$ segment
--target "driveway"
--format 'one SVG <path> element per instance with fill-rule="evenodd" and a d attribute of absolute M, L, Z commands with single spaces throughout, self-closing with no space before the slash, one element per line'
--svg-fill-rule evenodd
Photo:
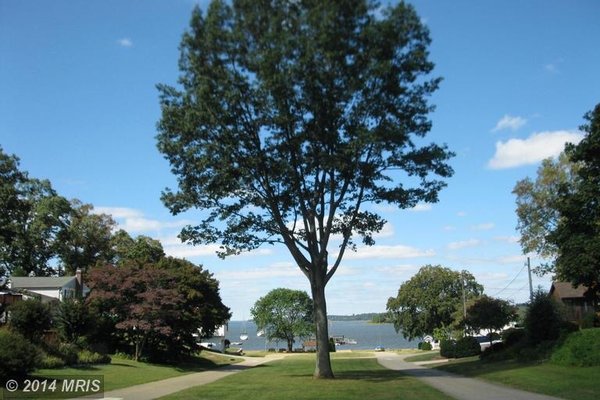
<path fill-rule="evenodd" d="M 394 353 L 375 353 L 379 364 L 389 369 L 401 371 L 406 374 L 417 378 L 429 385 L 459 400 L 561 400 L 555 397 L 519 390 L 496 384 L 489 383 L 481 380 L 465 377 L 434 369 L 430 369 L 425 367 L 404 361 L 405 357 Z"/>

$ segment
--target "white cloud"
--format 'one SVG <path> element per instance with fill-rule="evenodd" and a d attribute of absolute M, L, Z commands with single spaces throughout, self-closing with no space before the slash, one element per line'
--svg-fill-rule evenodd
<path fill-rule="evenodd" d="M 494 238 L 497 241 L 505 242 L 510 244 L 519 243 L 520 239 L 520 237 L 518 236 L 498 236 Z"/>
<path fill-rule="evenodd" d="M 494 228 L 495 226 L 495 224 L 490 222 L 491 223 L 484 223 L 476 225 L 471 226 L 471 229 L 474 230 L 479 231 L 490 230 Z"/>
<path fill-rule="evenodd" d="M 117 43 L 122 47 L 127 47 L 125 48 L 133 47 L 133 43 L 131 39 L 129 38 L 121 38 L 117 40 Z"/>
<path fill-rule="evenodd" d="M 458 217 L 465 217 L 467 216 L 467 212 L 463 211 L 459 211 L 457 214 Z"/>
<path fill-rule="evenodd" d="M 451 250 L 456 250 L 464 248 L 473 247 L 477 246 L 481 243 L 480 240 L 476 239 L 470 239 L 468 240 L 452 242 L 447 245 L 447 248 Z"/>
<path fill-rule="evenodd" d="M 527 123 L 527 119 L 519 116 L 511 116 L 507 114 L 502 117 L 497 123 L 495 127 L 492 130 L 492 132 L 495 132 L 508 129 L 514 131 L 518 130 L 521 127 Z"/>
<path fill-rule="evenodd" d="M 429 211 L 432 209 L 432 205 L 427 203 L 420 203 L 407 211 L 415 212 L 418 212 Z"/>
<path fill-rule="evenodd" d="M 584 137 L 580 132 L 561 130 L 563 131 L 548 131 L 532 134 L 528 139 L 511 139 L 505 142 L 500 141 L 496 142 L 496 151 L 493 158 L 488 162 L 488 167 L 492 169 L 506 169 L 525 165 L 534 164 L 547 158 L 558 156 L 564 149 L 565 143 L 570 142 L 576 144 Z"/>
<path fill-rule="evenodd" d="M 133 232 L 137 233 L 142 232 L 157 232 L 166 229 L 179 228 L 192 223 L 192 221 L 186 220 L 162 221 L 146 218 L 143 213 L 139 210 L 121 207 L 96 207 L 93 212 L 98 214 L 102 213 L 111 215 L 118 222 L 119 228 L 123 229 L 128 232 Z"/>
<path fill-rule="evenodd" d="M 395 245 L 391 246 L 381 245 L 375 245 L 373 246 L 366 246 L 358 248 L 356 252 L 350 251 L 346 251 L 344 256 L 346 260 L 359 259 L 405 258 L 412 258 L 434 256 L 435 252 L 431 249 L 424 250 L 404 245 Z"/>

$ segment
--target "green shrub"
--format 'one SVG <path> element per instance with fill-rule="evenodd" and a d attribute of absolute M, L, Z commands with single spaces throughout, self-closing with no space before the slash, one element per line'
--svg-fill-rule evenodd
<path fill-rule="evenodd" d="M 598 327 L 600 326 L 600 320 L 599 315 L 592 311 L 587 313 L 583 316 L 582 323 L 582 328 L 585 329 L 591 328 Z"/>
<path fill-rule="evenodd" d="M 563 319 L 561 310 L 558 304 L 543 291 L 539 291 L 534 294 L 534 297 L 528 308 L 524 322 L 527 338 L 530 344 L 534 346 L 547 341 L 554 341 L 560 338 L 561 331 L 561 327 Z"/>
<path fill-rule="evenodd" d="M 336 347 L 335 342 L 333 338 L 329 338 L 329 352 L 336 352 Z"/>
<path fill-rule="evenodd" d="M 27 300 L 14 303 L 7 309 L 10 313 L 9 326 L 10 328 L 20 334 L 33 343 L 41 343 L 44 332 L 50 328 L 52 323 L 50 307 L 46 304 L 38 300 Z"/>
<path fill-rule="evenodd" d="M 110 356 L 97 353 L 87 350 L 83 350 L 78 353 L 78 364 L 106 364 L 111 362 Z"/>
<path fill-rule="evenodd" d="M 586 329 L 570 334 L 565 341 L 551 356 L 551 362 L 555 364 L 567 366 L 600 366 L 600 328 Z"/>
<path fill-rule="evenodd" d="M 440 354 L 442 357 L 449 358 L 455 358 L 455 353 L 456 341 L 449 339 L 442 339 L 440 342 Z"/>
<path fill-rule="evenodd" d="M 454 357 L 459 358 L 468 357 L 478 355 L 481 353 L 481 347 L 478 341 L 475 337 L 469 336 L 465 336 L 457 341 L 454 350 Z"/>
<path fill-rule="evenodd" d="M 39 366 L 40 368 L 49 369 L 56 369 L 61 368 L 65 366 L 65 361 L 60 358 L 55 356 L 49 355 L 45 355 L 42 359 L 40 364 Z"/>
<path fill-rule="evenodd" d="M 431 343 L 427 342 L 423 342 L 421 346 L 421 350 L 425 351 L 429 351 L 432 350 L 432 346 Z"/>
<path fill-rule="evenodd" d="M 78 355 L 79 349 L 76 345 L 69 343 L 60 343 L 58 346 L 56 355 L 64 361 L 66 365 L 74 365 L 78 363 Z"/>
<path fill-rule="evenodd" d="M 0 382 L 10 377 L 23 376 L 37 368 L 41 361 L 42 357 L 41 351 L 35 346 L 18 333 L 7 330 L 0 330 Z"/>
<path fill-rule="evenodd" d="M 511 328 L 507 330 L 502 333 L 502 341 L 506 347 L 511 347 L 523 341 L 526 337 L 526 333 L 524 329 Z"/>

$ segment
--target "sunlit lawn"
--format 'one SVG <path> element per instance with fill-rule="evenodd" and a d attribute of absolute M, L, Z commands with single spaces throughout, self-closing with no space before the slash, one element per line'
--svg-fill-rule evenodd
<path fill-rule="evenodd" d="M 516 361 L 482 362 L 476 356 L 464 359 L 456 360 L 435 367 L 442 370 L 468 376 L 487 380 L 526 390 L 574 400 L 595 400 L 600 398 L 600 367 L 569 367 L 556 365 L 548 363 L 520 363 Z"/>
<path fill-rule="evenodd" d="M 55 369 L 43 369 L 36 371 L 33 375 L 42 377 L 45 376 L 73 376 L 100 375 L 104 376 L 104 390 L 107 391 L 144 383 L 165 379 L 180 375 L 213 369 L 223 365 L 239 362 L 240 360 L 215 354 L 208 352 L 203 352 L 201 357 L 195 357 L 187 363 L 176 366 L 153 364 L 138 362 L 123 358 L 113 357 L 111 364 L 103 364 L 84 367 Z"/>
<path fill-rule="evenodd" d="M 331 380 L 317 380 L 313 378 L 315 355 L 295 355 L 230 376 L 210 384 L 189 389 L 166 397 L 163 399 L 184 399 L 223 400 L 236 399 L 245 400 L 254 398 L 263 400 L 300 399 L 334 399 L 347 400 L 382 399 L 425 400 L 450 399 L 447 396 L 415 379 L 381 367 L 373 356 L 368 353 L 338 353 L 333 356 L 332 365 L 337 379 Z"/>

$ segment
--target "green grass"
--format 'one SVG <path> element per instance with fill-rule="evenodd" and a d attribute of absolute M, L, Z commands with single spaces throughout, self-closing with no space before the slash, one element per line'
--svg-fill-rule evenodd
<path fill-rule="evenodd" d="M 418 400 L 450 399 L 447 396 L 415 379 L 381 367 L 374 358 L 363 358 L 361 353 L 354 353 L 358 358 L 351 358 L 351 353 L 337 353 L 331 358 L 336 380 L 318 380 L 313 378 L 315 355 L 295 355 L 230 376 L 210 384 L 185 390 L 163 398 L 166 399 L 187 399 L 220 400 L 225 399 L 230 400 L 256 398 L 263 400 L 271 400 L 292 399 L 297 400 L 308 399 L 349 400 L 365 398 L 383 400 L 389 399 Z"/>
<path fill-rule="evenodd" d="M 427 351 L 417 355 L 409 357 L 406 358 L 405 361 L 412 362 L 419 362 L 426 361 L 441 360 L 446 358 L 442 357 L 441 358 L 439 351 Z"/>
<path fill-rule="evenodd" d="M 458 360 L 453 360 L 442 365 L 436 365 L 435 368 L 462 375 L 486 380 L 529 391 L 551 395 L 567 399 L 580 400 L 594 400 L 600 398 L 600 367 L 569 367 L 556 365 L 548 363 L 521 363 L 514 360 L 494 362 L 482 362 L 477 356 Z"/>
<path fill-rule="evenodd" d="M 104 375 L 104 390 L 107 391 L 135 385 L 169 378 L 185 374 L 213 369 L 223 365 L 239 362 L 240 360 L 208 352 L 203 352 L 201 356 L 192 358 L 189 362 L 176 366 L 153 364 L 138 362 L 131 360 L 113 356 L 111 364 L 101 364 L 97 365 L 73 368 L 51 369 L 41 369 L 32 374 L 32 376 L 44 377 L 45 376 L 69 376 Z"/>

